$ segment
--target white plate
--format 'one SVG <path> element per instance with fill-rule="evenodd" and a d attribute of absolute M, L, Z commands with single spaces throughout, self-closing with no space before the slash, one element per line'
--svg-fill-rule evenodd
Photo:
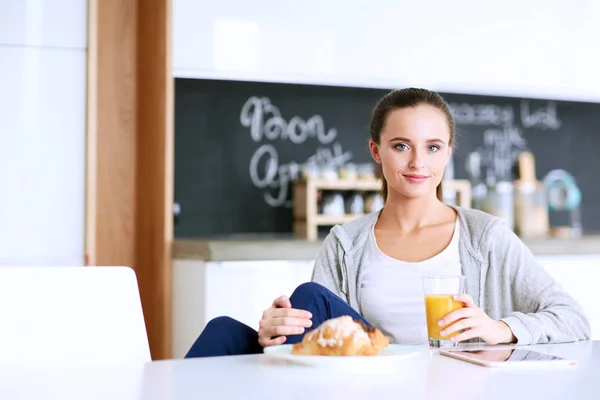
<path fill-rule="evenodd" d="M 321 367 L 350 368 L 369 369 L 374 368 L 388 368 L 397 366 L 400 360 L 417 356 L 420 352 L 421 347 L 391 344 L 382 350 L 378 356 L 323 356 L 301 355 L 295 355 L 291 353 L 293 344 L 286 345 L 272 346 L 264 348 L 264 353 L 269 356 L 305 365 Z"/>

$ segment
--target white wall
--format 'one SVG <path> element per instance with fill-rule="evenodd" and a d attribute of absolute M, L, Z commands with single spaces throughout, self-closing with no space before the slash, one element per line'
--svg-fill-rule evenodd
<path fill-rule="evenodd" d="M 87 0 L 0 0 L 0 265 L 80 265 L 84 262 L 85 140 Z"/>
<path fill-rule="evenodd" d="M 513 0 L 495 1 L 463 0 L 455 1 L 373 0 L 368 2 L 336 0 L 298 0 L 294 1 L 258 0 L 253 1 L 239 0 L 208 2 L 193 0 L 174 0 L 174 75 L 178 77 L 215 78 L 310 83 L 390 88 L 414 85 L 441 91 L 509 95 L 574 100 L 600 101 L 600 54 L 597 50 L 600 39 L 600 3 L 596 0 L 579 0 L 571 2 L 560 0 Z"/>

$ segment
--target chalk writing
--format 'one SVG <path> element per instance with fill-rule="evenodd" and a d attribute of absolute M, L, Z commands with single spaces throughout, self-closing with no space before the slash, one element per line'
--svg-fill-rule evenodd
<path fill-rule="evenodd" d="M 527 143 L 523 135 L 521 128 L 517 126 L 518 122 L 526 129 L 532 129 L 557 130 L 562 125 L 558 117 L 556 102 L 548 101 L 537 107 L 533 107 L 530 100 L 522 100 L 517 111 L 511 106 L 502 106 L 490 104 L 483 104 L 453 103 L 449 104 L 452 113 L 458 126 L 463 125 L 483 126 L 488 128 L 483 131 L 483 144 L 474 151 L 480 155 L 482 167 L 486 169 L 487 182 L 492 184 L 496 181 L 505 180 L 512 180 L 512 167 L 517 162 L 519 154 L 527 149 Z"/>
<path fill-rule="evenodd" d="M 302 144 L 311 138 L 315 138 L 322 144 L 327 144 L 333 142 L 337 136 L 337 131 L 334 129 L 325 130 L 323 118 L 319 115 L 314 115 L 306 121 L 297 116 L 292 117 L 289 122 L 285 121 L 277 107 L 271 103 L 270 99 L 266 97 L 259 98 L 255 96 L 248 99 L 243 106 L 240 115 L 240 121 L 243 126 L 250 128 L 250 137 L 256 142 L 260 142 L 264 137 L 272 141 L 278 139 L 287 139 L 296 144 Z"/>
<path fill-rule="evenodd" d="M 262 142 L 264 138 L 270 142 L 261 144 L 250 158 L 249 173 L 252 182 L 255 187 L 263 190 L 264 200 L 270 207 L 290 207 L 292 201 L 288 200 L 290 183 L 297 179 L 304 166 L 310 164 L 321 166 L 326 165 L 336 167 L 341 166 L 352 159 L 352 154 L 344 150 L 339 142 L 334 142 L 337 136 L 337 132 L 334 128 L 326 130 L 323 118 L 319 115 L 315 115 L 306 120 L 296 116 L 292 117 L 288 122 L 282 117 L 280 111 L 268 98 L 253 96 L 246 101 L 241 110 L 240 121 L 244 127 L 250 128 L 250 136 L 254 142 Z M 287 140 L 296 145 L 304 144 L 310 139 L 315 139 L 319 145 L 314 153 L 304 161 L 291 161 L 287 163 L 281 162 L 276 148 L 272 142 L 279 140 Z"/>
<path fill-rule="evenodd" d="M 522 101 L 520 106 L 521 116 L 521 122 L 524 128 L 536 128 L 556 130 L 561 127 L 561 122 L 557 116 L 556 102 L 547 102 L 546 106 L 537 108 L 535 111 L 532 111 L 529 101 Z"/>

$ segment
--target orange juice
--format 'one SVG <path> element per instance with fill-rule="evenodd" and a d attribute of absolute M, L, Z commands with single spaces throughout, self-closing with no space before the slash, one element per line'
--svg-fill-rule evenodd
<path fill-rule="evenodd" d="M 453 295 L 437 294 L 435 295 L 425 295 L 426 320 L 427 320 L 428 337 L 432 339 L 447 340 L 451 337 L 456 335 L 460 332 L 455 332 L 444 337 L 440 336 L 440 331 L 447 327 L 448 325 L 441 327 L 438 325 L 438 321 L 453 311 L 464 307 L 464 303 L 452 299 Z"/>

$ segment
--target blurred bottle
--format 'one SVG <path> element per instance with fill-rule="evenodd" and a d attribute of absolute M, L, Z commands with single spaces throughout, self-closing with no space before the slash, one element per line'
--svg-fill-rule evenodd
<path fill-rule="evenodd" d="M 494 184 L 488 186 L 487 191 L 487 196 L 482 206 L 483 211 L 504 219 L 510 229 L 514 229 L 514 201 L 513 186 L 512 182 L 506 181 L 499 181 Z"/>
<path fill-rule="evenodd" d="M 472 202 L 471 206 L 476 209 L 482 209 L 487 195 L 487 188 L 482 178 L 481 157 L 479 153 L 473 152 L 467 156 L 466 165 L 466 170 L 471 186 L 471 194 Z"/>
<path fill-rule="evenodd" d="M 535 164 L 535 160 L 532 152 L 524 152 L 519 155 L 518 161 L 519 173 L 519 179 L 515 183 L 515 231 L 519 236 L 528 238 L 543 237 L 547 235 L 549 231 L 549 215 L 546 191 L 543 185 L 536 180 Z"/>
<path fill-rule="evenodd" d="M 450 188 L 444 187 L 442 183 L 443 197 L 443 203 L 450 205 L 456 205 L 456 200 L 457 194 L 455 190 Z M 443 181 L 450 181 L 454 180 L 454 163 L 452 155 L 444 171 Z"/>

